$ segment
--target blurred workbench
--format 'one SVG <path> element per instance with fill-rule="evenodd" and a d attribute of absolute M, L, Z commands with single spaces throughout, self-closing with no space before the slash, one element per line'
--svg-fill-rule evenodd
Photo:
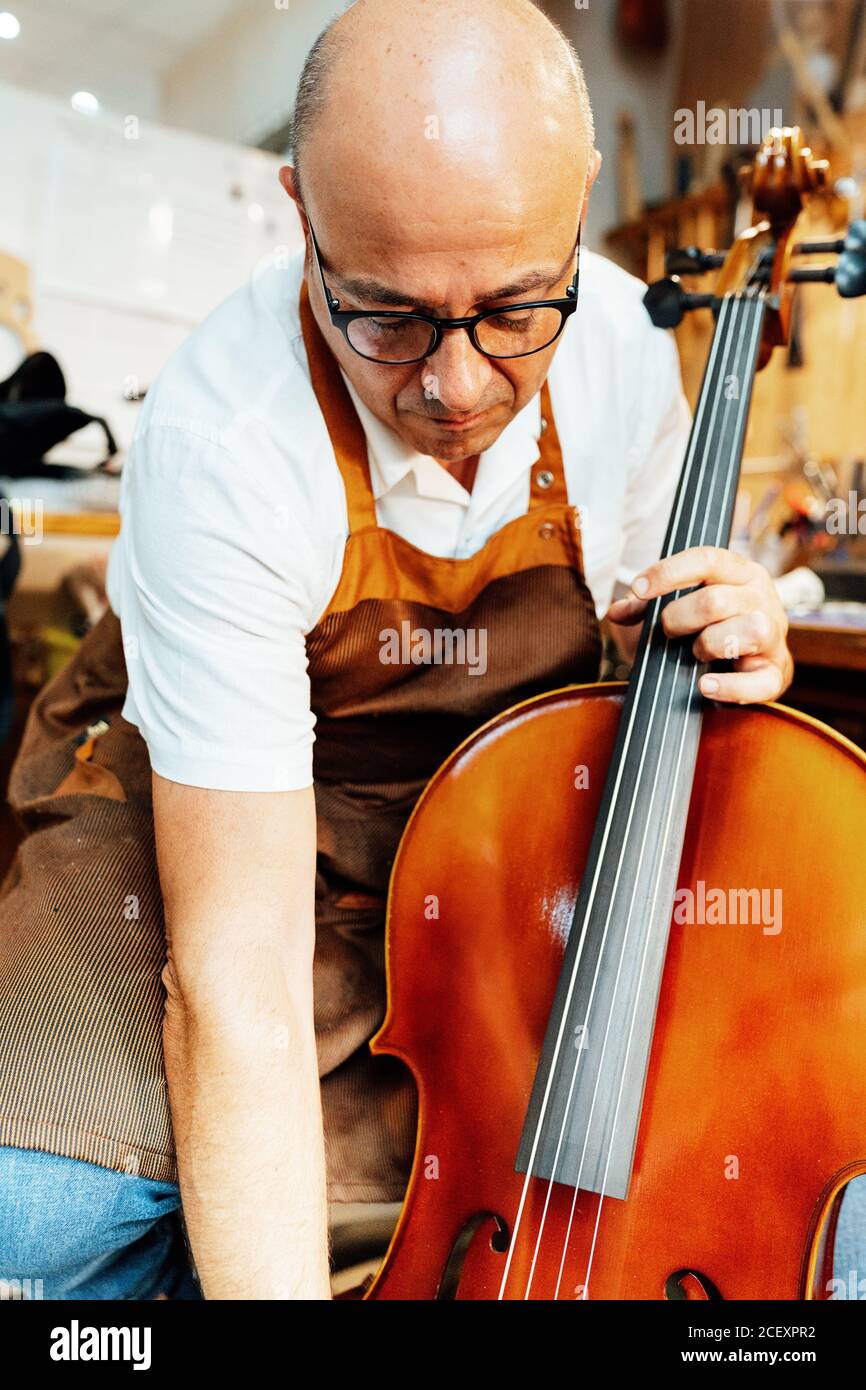
<path fill-rule="evenodd" d="M 861 747 L 866 748 L 866 603 L 828 604 L 825 613 L 792 617 L 789 632 L 789 644 L 795 663 L 794 683 L 783 698 L 784 702 L 829 724 Z"/>

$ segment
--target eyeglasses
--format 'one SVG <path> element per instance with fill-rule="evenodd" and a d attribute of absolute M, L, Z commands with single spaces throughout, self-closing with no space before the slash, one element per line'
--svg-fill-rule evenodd
<path fill-rule="evenodd" d="M 453 319 L 438 318 L 425 314 L 395 311 L 344 311 L 326 284 L 319 248 L 313 228 L 309 222 L 312 246 L 332 324 L 338 329 L 355 352 L 366 359 L 389 365 L 403 365 L 421 361 L 433 355 L 440 346 L 444 331 L 465 329 L 477 350 L 488 357 L 503 359 L 524 357 L 538 352 L 551 345 L 560 335 L 568 318 L 577 308 L 580 261 L 580 227 L 575 247 L 577 260 L 574 277 L 563 298 L 517 303 L 491 309 L 467 318 Z"/>

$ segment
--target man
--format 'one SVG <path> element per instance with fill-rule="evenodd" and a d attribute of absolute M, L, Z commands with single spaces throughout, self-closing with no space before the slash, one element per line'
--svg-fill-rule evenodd
<path fill-rule="evenodd" d="M 607 611 L 627 650 L 648 596 L 703 585 L 666 609 L 666 626 L 711 660 L 741 650 L 733 672 L 703 679 L 704 694 L 730 701 L 774 699 L 791 678 L 783 612 L 765 572 L 730 553 L 700 548 L 656 565 L 689 428 L 671 340 L 648 324 L 639 284 L 598 257 L 578 258 L 578 230 L 599 165 L 581 68 L 563 37 L 528 0 L 365 0 L 339 19 L 314 48 L 299 86 L 294 167 L 281 173 L 307 236 L 304 260 L 260 276 L 198 329 L 150 393 L 124 481 L 123 532 L 112 558 L 109 595 L 122 623 L 130 687 L 122 720 L 116 713 L 125 684 L 115 619 L 96 631 L 37 712 L 12 789 L 19 806 L 67 846 L 52 862 L 65 890 L 35 890 L 50 842 L 21 869 L 5 911 L 21 920 L 0 1026 L 20 1060 L 3 1056 L 6 1180 L 64 1191 L 63 1220 L 49 1204 L 0 1240 L 0 1275 L 27 1258 L 58 1297 L 177 1294 L 166 1270 L 178 1257 L 163 1216 L 179 1203 L 206 1298 L 327 1298 L 326 1202 L 397 1200 L 411 1159 L 415 1101 L 410 1081 L 392 1059 L 371 1059 L 366 1043 L 383 1016 L 383 899 L 399 834 L 426 778 L 470 729 L 523 696 L 598 674 L 599 616 Z M 168 951 L 163 1017 L 161 919 L 147 852 L 149 767 Z M 437 632 L 464 632 L 466 661 L 435 660 Z M 180 1189 L 178 1193 L 162 1085 L 160 1024 Z M 430 639 L 401 652 L 403 626 Z M 51 1254 L 58 1225 L 65 1231 L 61 1259 Z"/>

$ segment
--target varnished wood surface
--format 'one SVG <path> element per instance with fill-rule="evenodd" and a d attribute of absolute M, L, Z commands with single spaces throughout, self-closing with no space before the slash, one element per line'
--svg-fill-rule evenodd
<path fill-rule="evenodd" d="M 850 671 L 866 672 L 866 628 L 793 621 L 789 630 L 788 641 L 796 666 L 801 664 Z"/>
<path fill-rule="evenodd" d="M 672 1272 L 689 1267 L 709 1278 L 724 1298 L 800 1298 L 815 1293 L 808 1267 L 816 1231 L 841 1181 L 866 1169 L 866 860 L 866 756 L 821 726 L 780 707 L 708 709 L 680 874 L 680 887 L 782 889 L 782 931 L 768 936 L 759 924 L 672 926 L 631 1191 L 622 1202 L 579 1193 L 569 1236 L 573 1191 L 556 1183 L 552 1189 L 530 1296 L 552 1298 L 566 1247 L 559 1298 L 660 1299 Z M 419 1146 L 403 1216 L 371 1297 L 433 1299 L 454 1241 L 474 1214 L 496 1212 L 512 1230 L 524 1183 L 513 1162 L 619 714 L 620 688 L 601 686 L 547 695 L 503 716 L 469 741 L 434 779 L 407 828 L 393 873 L 388 929 L 389 1013 L 374 1047 L 399 1055 L 414 1072 L 420 1095 Z M 493 1223 L 486 1219 L 472 1240 L 457 1296 L 495 1300 L 507 1257 L 490 1246 Z M 506 1297 L 523 1298 L 549 1185 L 531 1183 Z M 589 768 L 589 788 L 576 790 L 574 768 Z"/>

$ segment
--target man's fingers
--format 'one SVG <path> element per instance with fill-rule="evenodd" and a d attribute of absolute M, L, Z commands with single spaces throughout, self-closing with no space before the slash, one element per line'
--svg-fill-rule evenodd
<path fill-rule="evenodd" d="M 693 644 L 693 652 L 698 659 L 705 661 L 722 660 L 737 661 L 744 657 L 760 654 L 771 650 L 772 624 L 766 614 L 760 610 L 749 614 L 739 615 L 727 621 L 714 623 L 701 631 Z"/>
<path fill-rule="evenodd" d="M 758 665 L 731 673 L 710 672 L 702 677 L 699 684 L 701 693 L 711 699 L 721 702 L 743 704 L 764 702 L 778 698 L 785 686 L 785 680 L 781 671 L 774 663 L 762 662 Z"/>
<path fill-rule="evenodd" d="M 731 672 L 709 672 L 700 679 L 700 691 L 708 698 L 730 703 L 762 703 L 779 697 L 791 679 L 792 663 L 785 641 L 787 619 L 766 570 L 738 553 L 721 548 L 700 545 L 654 563 L 632 581 L 632 600 L 619 600 L 608 612 L 612 622 L 626 627 L 641 621 L 648 605 L 680 590 L 679 596 L 660 606 L 662 631 L 671 639 L 694 637 L 692 650 L 699 661 L 733 661 L 737 668 Z"/>
<path fill-rule="evenodd" d="M 647 605 L 644 601 L 632 598 L 626 598 L 615 601 L 611 606 L 606 615 L 609 621 L 621 625 L 629 626 L 641 622 L 645 616 Z"/>
<path fill-rule="evenodd" d="M 670 637 L 678 637 L 698 632 L 709 626 L 742 616 L 748 600 L 742 588 L 729 585 L 716 584 L 711 587 L 698 589 L 670 602 L 663 608 L 661 621 L 664 631 Z"/>
<path fill-rule="evenodd" d="M 666 594 L 680 588 L 688 588 L 698 584 L 743 585 L 757 574 L 760 568 L 753 562 L 735 552 L 717 547 L 699 546 L 678 553 L 650 566 L 632 581 L 632 589 L 637 598 L 646 599 Z"/>
<path fill-rule="evenodd" d="M 661 621 L 665 635 L 674 638 L 698 633 L 712 643 L 701 650 L 695 645 L 695 654 L 704 659 L 729 659 L 769 650 L 778 636 L 771 617 L 759 607 L 744 613 L 744 602 L 748 602 L 748 593 L 741 587 L 715 585 L 707 589 L 698 589 L 666 605 L 662 610 Z M 636 624 L 644 618 L 648 604 L 641 600 L 625 599 L 613 603 L 607 615 L 610 621 L 622 625 Z"/>

